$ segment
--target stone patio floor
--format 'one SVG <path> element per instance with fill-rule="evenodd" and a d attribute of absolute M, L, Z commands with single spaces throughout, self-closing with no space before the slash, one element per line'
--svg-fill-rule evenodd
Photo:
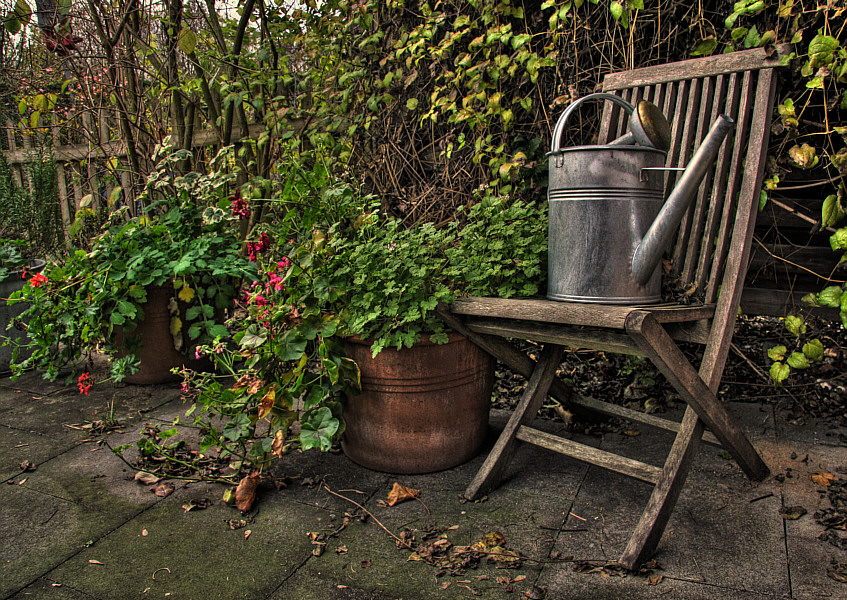
<path fill-rule="evenodd" d="M 770 405 L 730 403 L 730 408 L 770 467 L 773 475 L 762 483 L 749 482 L 719 448 L 703 445 L 654 559 L 657 563 L 649 574 L 627 574 L 602 566 L 618 557 L 650 494 L 648 485 L 533 447 L 520 448 L 503 484 L 482 502 L 461 503 L 459 497 L 485 458 L 433 475 L 400 476 L 369 471 L 349 461 L 343 454 L 311 452 L 289 454 L 274 469 L 289 479 L 286 488 L 264 492 L 248 515 L 222 502 L 223 484 L 177 482 L 174 494 L 157 498 L 107 446 L 135 441 L 144 422 L 167 422 L 188 408 L 179 398 L 179 386 L 96 386 L 89 396 L 80 395 L 75 387 L 44 382 L 37 373 L 0 381 L 0 572 L 0 598 L 120 599 L 418 599 L 489 598 L 613 599 L 670 598 L 698 599 L 847 598 L 847 585 L 827 575 L 834 567 L 847 563 L 847 552 L 818 538 L 825 529 L 812 515 L 830 506 L 827 491 L 810 477 L 820 471 L 847 478 L 847 448 L 826 422 L 792 423 Z M 440 573 L 438 567 L 416 560 L 391 537 L 405 529 L 434 529 L 453 545 L 470 545 L 495 531 L 505 537 L 505 546 L 526 556 L 518 569 L 504 569 L 485 561 L 463 573 Z M 659 465 L 671 441 L 668 433 L 641 428 L 639 435 L 610 434 L 585 440 Z M 388 507 L 384 502 L 394 482 L 421 490 L 420 499 Z M 118 431 L 96 436 L 85 425 L 111 415 L 122 423 Z M 508 413 L 492 411 L 490 448 Z M 801 505 L 808 513 L 796 520 L 783 520 L 781 508 Z M 207 509 L 186 511 L 184 504 L 203 499 L 212 501 Z M 548 421 L 538 426 L 554 431 L 563 425 Z M 355 518 L 364 514 L 353 502 L 365 508 L 373 518 Z M 312 541 L 321 534 L 323 554 Z M 35 470 L 21 470 L 27 460 Z M 345 514 L 354 516 L 343 529 Z"/>

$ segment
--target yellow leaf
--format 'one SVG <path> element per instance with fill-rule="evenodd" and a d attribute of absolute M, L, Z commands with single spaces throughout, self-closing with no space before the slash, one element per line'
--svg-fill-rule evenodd
<path fill-rule="evenodd" d="M 420 490 L 413 489 L 403 486 L 396 482 L 395 482 L 391 491 L 388 496 L 388 506 L 393 506 L 403 501 L 415 498 L 416 496 L 420 494 Z"/>
<path fill-rule="evenodd" d="M 832 473 L 822 471 L 811 475 L 812 481 L 821 486 L 830 486 L 831 484 L 836 478 Z"/>
<path fill-rule="evenodd" d="M 181 331 L 182 327 L 182 322 L 180 318 L 176 316 L 171 318 L 170 325 L 170 330 L 171 336 L 175 336 Z"/>
<path fill-rule="evenodd" d="M 180 291 L 177 297 L 184 302 L 190 302 L 195 296 L 195 291 L 185 283 Z"/>

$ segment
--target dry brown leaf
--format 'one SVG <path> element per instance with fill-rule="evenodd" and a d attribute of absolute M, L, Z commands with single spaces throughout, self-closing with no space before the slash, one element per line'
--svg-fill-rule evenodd
<path fill-rule="evenodd" d="M 348 552 L 348 548 L 344 545 L 343 545 L 336 547 L 335 551 L 339 554 L 343 554 Z"/>
<path fill-rule="evenodd" d="M 88 561 L 90 563 L 88 564 L 100 565 L 104 565 L 104 563 L 97 560 L 94 560 L 92 559 Z"/>
<path fill-rule="evenodd" d="M 812 481 L 821 486 L 830 486 L 832 482 L 836 479 L 836 476 L 831 473 L 823 471 L 811 475 Z"/>
<path fill-rule="evenodd" d="M 239 483 L 235 491 L 235 496 L 236 508 L 243 512 L 251 509 L 256 499 L 256 491 L 261 479 L 261 474 L 257 471 L 255 471 L 242 479 Z"/>
<path fill-rule="evenodd" d="M 799 506 L 792 506 L 784 507 L 780 510 L 780 514 L 784 520 L 796 520 L 803 516 L 803 515 L 807 514 L 807 510 L 803 507 L 798 505 Z"/>
<path fill-rule="evenodd" d="M 395 482 L 388 496 L 388 506 L 394 506 L 399 503 L 408 500 L 413 499 L 420 494 L 420 490 L 410 488 L 400 485 L 399 483 Z"/>
<path fill-rule="evenodd" d="M 150 490 L 158 497 L 164 498 L 170 495 L 174 492 L 174 485 L 171 483 L 166 481 L 159 483 Z"/>
<path fill-rule="evenodd" d="M 245 540 L 249 538 L 252 533 L 252 530 L 245 530 L 244 534 L 244 538 Z"/>
<path fill-rule="evenodd" d="M 274 441 L 272 442 L 272 446 L 271 453 L 278 458 L 282 459 L 283 455 L 283 451 L 286 433 L 283 429 L 278 429 L 274 435 Z"/>
<path fill-rule="evenodd" d="M 153 485 L 159 482 L 161 478 L 153 474 L 144 471 L 140 471 L 135 474 L 134 480 L 139 483 L 147 485 Z"/>
<path fill-rule="evenodd" d="M 261 419 L 265 418 L 270 412 L 275 402 L 275 389 L 276 388 L 272 387 L 263 398 L 260 402 L 258 409 L 258 418 Z"/>
<path fill-rule="evenodd" d="M 650 574 L 647 579 L 647 585 L 654 586 L 660 584 L 663 579 L 663 575 L 659 574 Z"/>

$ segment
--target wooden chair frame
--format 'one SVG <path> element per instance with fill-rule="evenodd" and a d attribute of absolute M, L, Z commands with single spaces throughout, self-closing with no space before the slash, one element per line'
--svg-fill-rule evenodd
<path fill-rule="evenodd" d="M 670 253 L 671 275 L 685 288 L 700 290 L 704 301 L 695 305 L 621 306 L 531 299 L 463 298 L 438 310 L 443 320 L 529 380 L 518 407 L 464 495 L 473 500 L 495 489 L 518 446 L 525 441 L 653 484 L 651 497 L 618 562 L 627 569 L 636 569 L 654 553 L 682 488 L 700 440 L 719 444 L 729 451 L 747 476 L 758 481 L 770 474 L 768 468 L 716 396 L 731 341 L 746 272 L 767 151 L 779 53 L 758 49 L 611 74 L 604 79 L 603 92 L 616 93 L 632 103 L 644 98 L 659 106 L 670 119 L 673 136 L 667 166 L 684 166 L 719 114 L 729 114 L 736 122 L 736 130 L 729 135 L 682 223 Z M 688 405 L 680 424 L 590 398 L 575 397 L 555 376 L 565 346 L 649 357 Z M 676 432 L 676 436 L 662 468 L 588 446 L 530 427 L 548 392 L 577 412 L 600 412 Z M 626 132 L 626 114 L 607 100 L 603 113 L 600 144 Z M 537 363 L 511 344 L 507 338 L 534 340 L 543 346 Z M 679 341 L 701 343 L 704 347 L 699 369 L 692 365 L 678 346 Z M 675 175 L 667 178 L 667 190 L 675 184 Z"/>

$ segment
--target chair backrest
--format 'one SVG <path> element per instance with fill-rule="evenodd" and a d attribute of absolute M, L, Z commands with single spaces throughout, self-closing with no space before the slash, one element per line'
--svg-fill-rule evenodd
<path fill-rule="evenodd" d="M 756 49 L 609 74 L 604 78 L 603 91 L 617 94 L 632 103 L 645 99 L 657 105 L 668 118 L 672 128 L 672 141 L 666 167 L 684 167 L 718 116 L 723 113 L 735 120 L 736 126 L 724 143 L 712 169 L 708 172 L 681 225 L 671 252 L 671 275 L 685 288 L 695 285 L 707 304 L 718 304 L 706 352 L 708 360 L 714 360 L 718 378 L 725 360 L 746 274 L 766 158 L 776 84 L 776 68 L 780 66 L 780 52 Z M 608 100 L 604 108 L 599 141 L 603 144 L 627 131 L 626 114 Z M 678 175 L 668 174 L 665 196 L 674 186 Z"/>

